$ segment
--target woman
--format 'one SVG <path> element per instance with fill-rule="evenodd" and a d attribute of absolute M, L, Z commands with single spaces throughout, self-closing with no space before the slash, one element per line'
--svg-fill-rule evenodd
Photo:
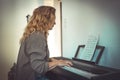
<path fill-rule="evenodd" d="M 18 56 L 17 65 L 17 75 L 16 79 L 19 80 L 46 80 L 44 76 L 46 72 L 56 67 L 57 66 L 70 66 L 73 64 L 69 61 L 61 60 L 51 59 L 49 62 L 49 52 L 47 44 L 48 31 L 52 29 L 55 23 L 55 8 L 48 6 L 41 6 L 37 8 L 33 11 L 33 14 L 30 19 L 27 25 L 22 37 L 20 41 L 21 44 Z"/>

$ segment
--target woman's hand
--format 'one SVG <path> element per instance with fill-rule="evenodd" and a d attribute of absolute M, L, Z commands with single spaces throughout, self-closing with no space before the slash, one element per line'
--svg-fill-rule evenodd
<path fill-rule="evenodd" d="M 53 58 L 49 59 L 52 61 L 59 61 L 57 59 Z"/>
<path fill-rule="evenodd" d="M 71 61 L 67 60 L 61 60 L 63 59 L 58 60 L 53 58 L 51 58 L 51 61 L 49 63 L 49 68 L 50 70 L 56 67 L 57 66 L 63 67 L 64 66 L 68 66 L 68 67 L 73 65 Z"/>
<path fill-rule="evenodd" d="M 71 61 L 65 60 L 58 60 L 57 63 L 58 61 L 58 66 L 72 66 L 73 65 Z"/>
<path fill-rule="evenodd" d="M 58 66 L 72 66 L 73 65 L 71 61 L 67 60 L 61 60 L 63 59 L 58 60 L 53 58 L 51 59 L 53 63 L 54 61 L 57 65 Z"/>

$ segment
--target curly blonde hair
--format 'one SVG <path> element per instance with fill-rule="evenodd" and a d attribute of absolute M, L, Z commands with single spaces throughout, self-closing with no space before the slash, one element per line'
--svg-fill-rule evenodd
<path fill-rule="evenodd" d="M 47 39 L 47 37 L 49 28 L 51 25 L 52 20 L 53 22 L 53 17 L 55 17 L 55 11 L 56 11 L 54 7 L 48 6 L 41 6 L 37 8 L 33 11 L 33 14 L 30 19 L 26 27 L 22 37 L 20 41 L 20 43 L 26 39 L 28 36 L 29 38 L 29 35 L 35 31 L 44 32 L 44 33 Z"/>

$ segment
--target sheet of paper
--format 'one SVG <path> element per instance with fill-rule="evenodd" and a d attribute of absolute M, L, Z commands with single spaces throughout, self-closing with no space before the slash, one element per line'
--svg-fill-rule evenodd
<path fill-rule="evenodd" d="M 94 53 L 98 40 L 98 35 L 89 35 L 88 38 L 87 42 L 83 51 L 80 56 L 80 59 L 87 60 L 87 61 L 91 61 L 92 57 L 93 57 Z"/>

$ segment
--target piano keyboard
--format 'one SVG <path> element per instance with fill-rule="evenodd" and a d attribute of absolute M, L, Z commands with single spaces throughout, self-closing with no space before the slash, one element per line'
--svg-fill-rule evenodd
<path fill-rule="evenodd" d="M 59 66 L 50 71 L 48 75 L 47 75 L 50 79 L 51 80 L 120 80 L 120 75 L 119 77 L 120 73 L 120 70 L 118 69 L 110 68 L 94 64 L 95 63 L 87 62 L 82 60 L 78 61 L 73 59 L 72 60 L 67 58 L 61 57 L 57 57 L 59 58 L 55 58 L 58 59 L 69 60 L 74 64 L 70 67 L 65 66 L 63 67 L 59 67 Z M 56 75 L 56 77 L 55 77 L 51 75 Z"/>
<path fill-rule="evenodd" d="M 65 67 L 61 67 L 64 69 L 71 72 L 79 75 L 85 77 L 85 75 L 88 79 L 92 79 L 90 78 L 98 75 L 96 74 L 95 74 L 82 70 L 72 67 L 71 67 L 63 66 Z"/>

